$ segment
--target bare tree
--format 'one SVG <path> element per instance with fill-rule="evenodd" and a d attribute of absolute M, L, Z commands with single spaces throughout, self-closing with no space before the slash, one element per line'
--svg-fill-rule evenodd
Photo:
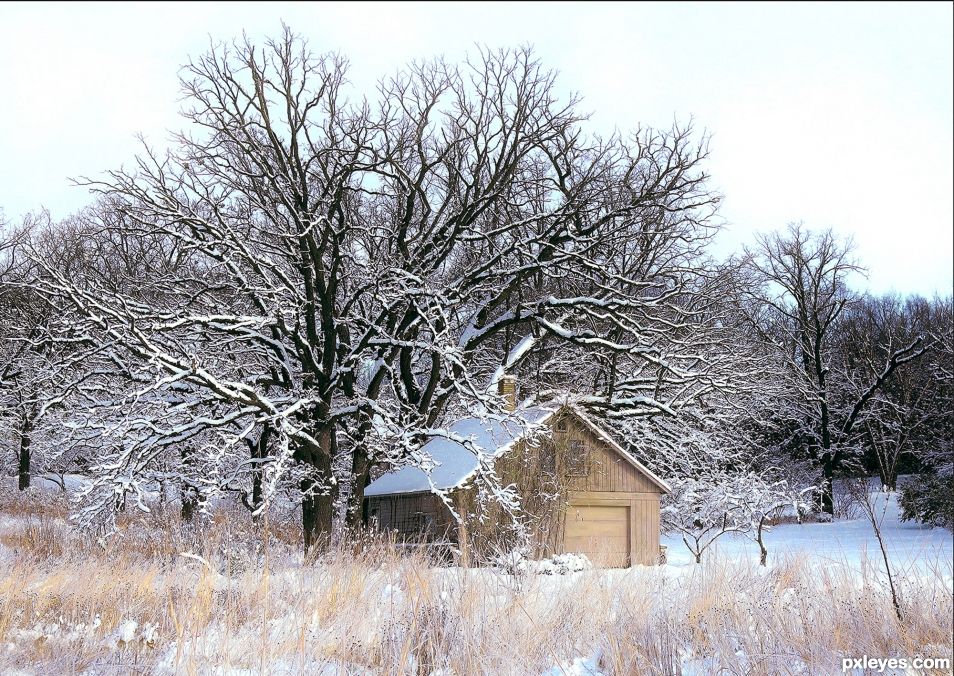
<path fill-rule="evenodd" d="M 159 433 L 127 436 L 124 467 L 148 467 L 158 447 L 210 432 L 236 454 L 235 467 L 268 467 L 267 487 L 297 471 L 306 547 L 330 531 L 338 480 L 351 482 L 349 520 L 360 519 L 363 491 L 373 464 L 418 462 L 417 448 L 461 410 L 501 410 L 491 383 L 495 374 L 551 358 L 551 384 L 586 371 L 599 386 L 586 405 L 619 414 L 668 415 L 721 384 L 700 350 L 698 308 L 691 302 L 705 270 L 701 258 L 718 198 L 706 189 L 705 150 L 685 128 L 602 138 L 588 136 L 573 101 L 559 101 L 553 78 L 526 50 L 489 52 L 458 67 L 440 61 L 418 64 L 380 83 L 377 103 L 349 104 L 344 95 L 345 61 L 336 55 L 315 56 L 288 30 L 262 48 L 247 42 L 217 46 L 184 69 L 183 85 L 190 128 L 167 155 L 147 150 L 134 172 L 112 171 L 106 180 L 88 182 L 103 200 L 82 224 L 120 242 L 153 243 L 163 255 L 141 259 L 137 271 L 118 268 L 110 279 L 88 275 L 70 278 L 47 266 L 37 286 L 56 303 L 66 332 L 93 337 L 96 350 L 107 346 L 112 369 L 140 387 L 128 396 L 160 402 L 175 390 Z M 270 431 L 264 446 L 247 445 L 262 428 Z M 208 413 L 180 418 L 188 410 Z"/>
<path fill-rule="evenodd" d="M 838 323 L 847 307 L 857 300 L 847 286 L 848 275 L 862 270 L 851 257 L 851 243 L 841 241 L 829 230 L 815 234 L 799 225 L 790 225 L 786 231 L 760 236 L 756 247 L 746 252 L 744 265 L 752 276 L 752 283 L 744 293 L 754 325 L 758 327 L 767 343 L 774 346 L 778 355 L 789 367 L 789 385 L 797 416 L 806 423 L 802 430 L 812 455 L 820 466 L 822 474 L 821 507 L 828 515 L 833 513 L 832 479 L 853 448 L 852 437 L 859 419 L 896 371 L 925 353 L 929 346 L 921 335 L 899 342 L 892 336 L 884 351 L 882 360 L 863 381 L 849 379 L 836 347 Z"/>
<path fill-rule="evenodd" d="M 0 431 L 6 428 L 6 436 L 16 440 L 18 486 L 21 491 L 30 488 L 37 446 L 34 442 L 44 437 L 44 431 L 40 429 L 41 419 L 58 400 L 59 385 L 65 373 L 58 364 L 60 353 L 47 331 L 52 309 L 44 297 L 33 290 L 29 283 L 35 272 L 35 265 L 26 252 L 36 239 L 44 234 L 49 222 L 48 213 L 29 214 L 20 226 L 0 232 Z"/>
<path fill-rule="evenodd" d="M 934 337 L 934 347 L 918 370 L 927 391 L 918 396 L 917 408 L 909 413 L 913 428 L 907 439 L 907 445 L 916 463 L 915 473 L 902 488 L 900 499 L 903 519 L 916 519 L 923 522 L 954 529 L 954 339 L 952 301 L 950 296 L 946 298 L 936 298 L 929 302 L 914 302 L 917 312 Z"/>
<path fill-rule="evenodd" d="M 903 299 L 893 294 L 880 297 L 865 296 L 847 310 L 839 328 L 836 348 L 842 355 L 843 373 L 857 390 L 861 384 L 875 380 L 893 344 L 912 342 L 922 335 L 928 337 L 927 343 L 931 348 L 923 357 L 894 372 L 883 384 L 860 415 L 855 426 L 857 440 L 864 448 L 869 466 L 873 463 L 879 473 L 883 486 L 892 491 L 896 489 L 898 472 L 905 458 L 916 459 L 921 448 L 944 442 L 930 433 L 930 429 L 949 412 L 942 391 L 944 382 L 934 367 L 944 331 L 944 312 L 939 302 L 933 304 L 916 297 Z"/>
<path fill-rule="evenodd" d="M 743 495 L 742 503 L 748 515 L 750 535 L 760 547 L 760 565 L 767 566 L 768 552 L 764 536 L 770 529 L 773 521 L 783 516 L 786 509 L 791 509 L 798 520 L 800 514 L 809 507 L 807 499 L 817 489 L 813 486 L 803 487 L 793 481 L 785 480 L 770 481 L 759 475 L 754 475 Z"/>
<path fill-rule="evenodd" d="M 728 475 L 717 470 L 693 477 L 671 480 L 673 492 L 667 496 L 661 512 L 661 519 L 664 529 L 678 533 L 698 564 L 702 562 L 702 555 L 727 533 L 748 533 L 751 528 L 745 495 L 751 490 L 753 478 L 742 475 Z"/>

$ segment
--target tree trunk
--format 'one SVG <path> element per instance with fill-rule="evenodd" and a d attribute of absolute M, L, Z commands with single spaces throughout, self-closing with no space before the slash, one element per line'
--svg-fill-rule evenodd
<path fill-rule="evenodd" d="M 252 489 L 251 494 L 251 503 L 247 499 L 247 493 L 242 495 L 243 501 L 252 514 L 253 523 L 257 523 L 261 516 L 255 513 L 263 504 L 264 460 L 267 456 L 270 427 L 265 424 L 259 437 L 255 442 L 247 441 L 251 458 L 255 461 L 252 465 L 251 474 Z"/>
<path fill-rule="evenodd" d="M 879 477 L 883 486 L 890 491 L 896 490 L 897 476 L 897 463 L 901 453 L 902 441 L 895 443 L 887 442 L 879 443 L 871 429 L 870 425 L 866 425 L 866 431 L 870 446 L 875 452 L 875 457 L 877 461 Z"/>
<path fill-rule="evenodd" d="M 301 482 L 300 487 L 302 494 L 302 522 L 304 546 L 304 550 L 306 555 L 314 543 L 315 534 L 317 530 L 317 507 L 315 503 L 315 496 L 311 495 L 312 482 L 304 478 Z"/>
<path fill-rule="evenodd" d="M 334 430 L 326 429 L 319 434 L 320 448 L 312 448 L 305 456 L 305 460 L 315 471 L 315 476 L 301 480 L 300 486 L 302 493 L 302 520 L 304 547 L 305 553 L 331 534 L 333 525 L 333 513 L 335 494 L 332 469 L 332 462 L 335 446 Z"/>
<path fill-rule="evenodd" d="M 767 566 L 767 555 L 768 553 L 763 540 L 763 530 L 765 519 L 763 515 L 759 521 L 757 532 L 757 542 L 760 548 L 760 566 Z"/>
<path fill-rule="evenodd" d="M 194 492 L 191 487 L 183 487 L 181 494 L 181 520 L 187 523 L 191 523 L 193 520 L 197 503 Z"/>
<path fill-rule="evenodd" d="M 888 469 L 883 467 L 879 467 L 879 477 L 883 486 L 887 491 L 892 492 L 896 491 L 897 477 L 896 472 L 892 472 Z"/>
<path fill-rule="evenodd" d="M 833 486 L 834 468 L 834 463 L 829 452 L 822 463 L 823 477 L 820 498 L 821 511 L 833 516 L 834 512 Z"/>
<path fill-rule="evenodd" d="M 193 520 L 198 502 L 196 493 L 188 478 L 180 484 L 180 498 L 181 506 L 180 515 L 183 522 L 189 523 Z M 180 457 L 182 461 L 185 476 L 192 476 L 191 463 L 192 465 L 192 449 L 187 445 L 180 446 Z"/>
<path fill-rule="evenodd" d="M 833 442 L 831 426 L 831 418 L 827 398 L 827 370 L 824 364 L 824 356 L 822 350 L 822 335 L 816 330 L 814 338 L 803 338 L 803 346 L 808 345 L 811 356 L 812 369 L 819 398 L 821 456 L 823 476 L 820 499 L 820 506 L 823 513 L 834 516 L 833 483 L 833 476 L 837 459 L 833 447 Z M 808 322 L 803 319 L 803 326 L 807 326 Z"/>
<path fill-rule="evenodd" d="M 367 516 L 365 508 L 364 493 L 365 488 L 369 483 L 370 463 L 364 450 L 356 450 L 353 457 L 352 476 L 352 485 L 346 517 L 346 525 L 350 528 L 356 528 L 363 525 L 367 525 Z"/>
<path fill-rule="evenodd" d="M 22 424 L 20 438 L 20 448 L 18 461 L 18 488 L 22 491 L 29 488 L 31 484 L 31 439 L 32 423 L 25 419 Z"/>
<path fill-rule="evenodd" d="M 304 549 L 306 553 L 331 535 L 333 521 L 333 495 L 331 495 L 330 486 L 321 485 L 325 482 L 316 482 L 310 479 L 306 479 L 301 481 L 302 499 L 302 522 L 304 545 Z M 315 493 L 316 490 L 321 491 L 320 495 Z"/>
<path fill-rule="evenodd" d="M 256 521 L 260 516 L 254 513 L 262 504 L 263 498 L 263 470 L 260 464 L 253 467 L 252 478 L 252 491 L 253 521 Z"/>

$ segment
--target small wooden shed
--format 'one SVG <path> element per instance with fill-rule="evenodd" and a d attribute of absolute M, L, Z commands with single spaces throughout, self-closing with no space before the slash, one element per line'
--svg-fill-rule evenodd
<path fill-rule="evenodd" d="M 430 440 L 421 451 L 434 462 L 428 474 L 416 467 L 403 467 L 387 472 L 366 487 L 366 515 L 378 528 L 396 531 L 400 537 L 424 540 L 446 540 L 460 544 L 491 544 L 491 540 L 507 530 L 496 520 L 503 517 L 503 509 L 488 515 L 486 506 L 477 501 L 478 454 L 490 462 L 502 485 L 514 485 L 535 532 L 532 536 L 538 557 L 570 552 L 586 554 L 595 564 L 608 567 L 627 567 L 634 564 L 652 565 L 659 562 L 660 498 L 670 488 L 615 441 L 612 436 L 572 404 L 529 407 L 513 411 L 508 418 L 465 418 L 448 427 L 447 435 Z M 441 491 L 462 520 L 454 518 L 447 503 L 433 489 Z"/>

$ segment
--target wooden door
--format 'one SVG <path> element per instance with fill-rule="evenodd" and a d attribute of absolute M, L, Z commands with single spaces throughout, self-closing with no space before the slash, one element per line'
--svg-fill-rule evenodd
<path fill-rule="evenodd" d="M 602 567 L 625 567 L 630 565 L 630 508 L 626 506 L 611 506 L 576 504 L 569 507 L 566 515 L 563 551 L 584 554 L 596 565 Z"/>

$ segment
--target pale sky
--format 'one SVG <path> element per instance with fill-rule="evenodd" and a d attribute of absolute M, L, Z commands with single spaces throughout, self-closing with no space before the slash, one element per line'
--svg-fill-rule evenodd
<path fill-rule="evenodd" d="M 954 112 L 952 106 L 954 47 L 952 3 L 742 4 L 503 3 L 485 4 L 257 4 L 40 4 L 0 2 L 0 207 L 10 221 L 42 206 L 61 218 L 91 201 L 84 189 L 71 186 L 67 177 L 92 176 L 130 162 L 138 151 L 137 132 L 161 148 L 170 130 L 181 128 L 177 71 L 187 58 L 207 50 L 209 39 L 228 40 L 246 31 L 251 36 L 277 35 L 283 20 L 308 39 L 314 51 L 339 51 L 350 59 L 354 95 L 371 94 L 374 81 L 412 59 L 442 55 L 457 61 L 479 44 L 494 47 L 531 44 L 545 65 L 560 72 L 559 87 L 581 93 L 595 130 L 631 129 L 640 124 L 661 127 L 692 118 L 697 128 L 711 132 L 711 185 L 725 195 L 719 253 L 728 253 L 751 241 L 754 232 L 773 230 L 794 220 L 854 237 L 870 275 L 856 284 L 869 290 L 951 294 L 954 265 Z"/>

